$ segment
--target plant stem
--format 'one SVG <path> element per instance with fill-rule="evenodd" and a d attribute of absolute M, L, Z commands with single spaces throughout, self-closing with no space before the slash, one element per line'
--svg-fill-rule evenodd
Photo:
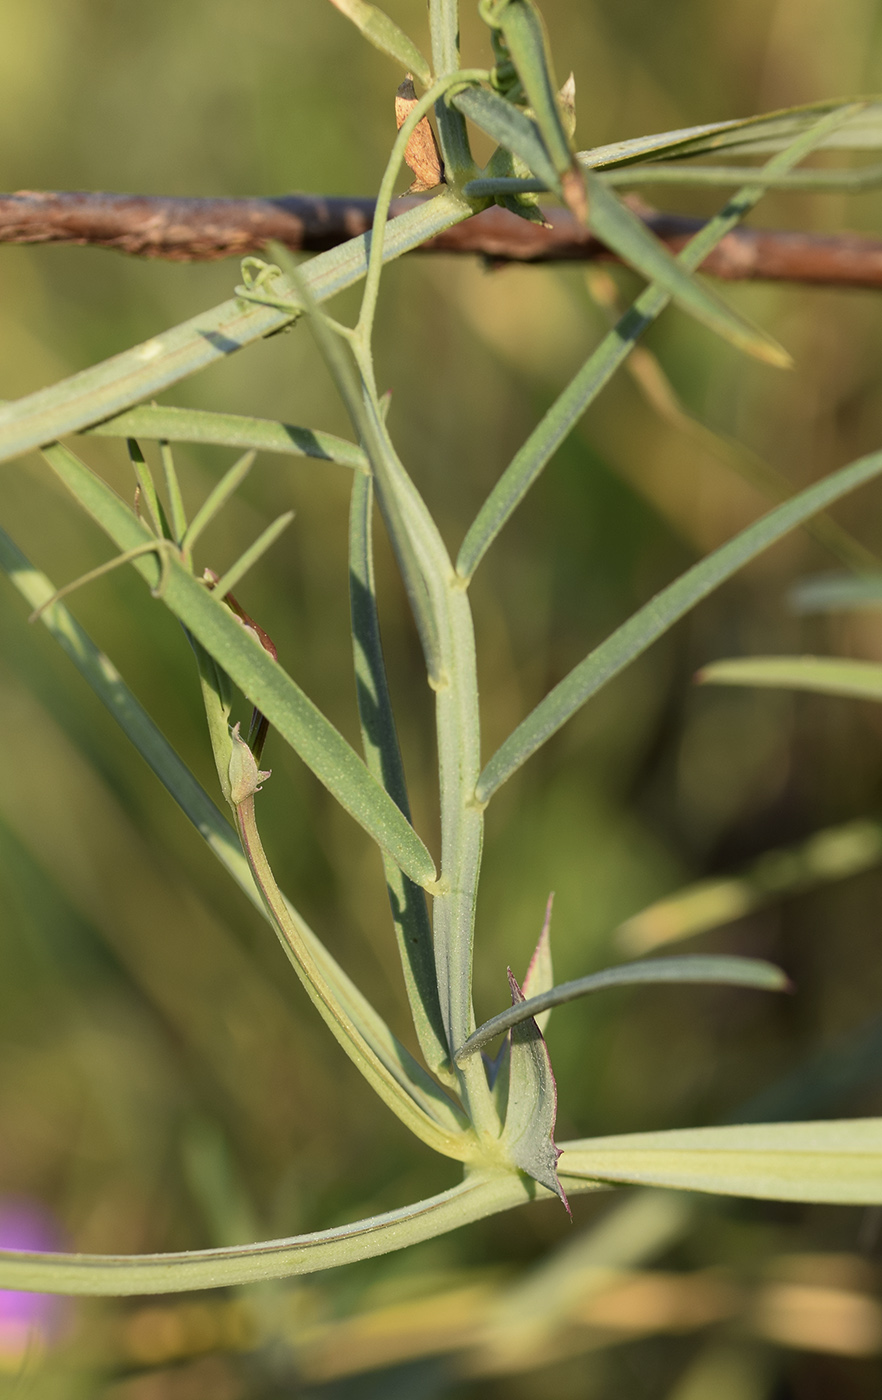
<path fill-rule="evenodd" d="M 445 165 L 445 177 L 448 184 L 457 187 L 476 175 L 477 171 L 471 154 L 465 120 L 459 112 L 440 101 L 436 103 L 435 112 L 440 144 Z M 459 43 L 459 20 L 457 0 L 429 0 L 429 13 L 432 63 L 437 78 L 444 78 L 460 68 Z"/>

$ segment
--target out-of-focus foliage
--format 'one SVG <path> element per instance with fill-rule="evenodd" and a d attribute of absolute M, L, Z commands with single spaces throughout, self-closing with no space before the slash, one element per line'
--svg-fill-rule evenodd
<path fill-rule="evenodd" d="M 48 1208 L 71 1248 L 122 1252 L 194 1247 L 296 1232 L 384 1209 L 452 1183 L 454 1168 L 426 1152 L 377 1104 L 315 1017 L 265 926 L 231 886 L 46 635 L 26 628 L 20 599 L 0 593 L 0 1194 Z M 524 1356 L 501 1324 L 519 1289 L 552 1287 L 542 1269 L 559 1268 L 616 1197 L 576 1200 L 574 1233 L 559 1206 L 536 1206 L 415 1249 L 299 1284 L 158 1305 L 79 1303 L 49 1339 L 46 1363 L 8 1351 L 45 1396 L 241 1400 L 285 1394 L 752 1400 L 767 1395 L 878 1395 L 881 1339 L 873 1219 L 850 1209 L 705 1204 L 583 1265 L 637 1270 L 560 1287 L 557 1319 Z M 833 562 L 799 534 L 728 584 L 604 694 L 499 795 L 490 816 L 477 939 L 478 1016 L 505 1005 L 501 966 L 525 967 L 553 887 L 556 973 L 562 981 L 615 958 L 616 924 L 685 882 L 728 871 L 823 827 L 879 812 L 882 727 L 879 707 L 812 696 L 691 689 L 693 670 L 717 656 L 808 651 L 882 660 L 879 614 L 800 619 L 785 604 L 791 580 Z M 322 0 L 131 5 L 120 0 L 1 0 L 0 186 L 203 194 L 375 192 L 394 133 L 395 68 Z M 621 991 L 556 1016 L 549 1031 L 567 1137 L 723 1121 L 826 1046 L 845 1074 L 817 1073 L 804 1117 L 882 1112 L 882 1050 L 866 1029 L 882 1003 L 876 927 L 882 876 L 873 870 L 702 935 L 700 951 L 745 952 L 779 961 L 798 984 L 795 999 L 763 999 L 725 988 Z M 760 512 L 765 499 L 731 472 L 726 450 L 658 411 L 624 374 L 604 394 L 494 547 L 474 587 L 487 755 L 576 659 L 660 585 Z M 505 269 L 427 256 L 395 265 L 384 281 L 377 354 L 397 437 L 450 545 L 456 546 L 500 469 L 606 325 L 580 269 Z M 820 98 L 882 89 L 877 0 L 649 4 L 647 0 L 552 0 L 545 8 L 558 70 L 576 72 L 579 147 Z M 789 375 L 753 363 L 669 310 L 648 339 L 686 409 L 803 485 L 882 442 L 882 297 L 768 286 L 728 288 L 725 295 L 790 349 L 797 366 Z M 97 250 L 0 248 L 0 397 L 18 397 L 230 296 L 238 267 L 143 264 Z M 263 457 L 249 476 L 232 528 L 222 516 L 208 535 L 220 572 L 272 517 L 293 506 L 297 520 L 241 592 L 306 690 L 356 742 L 345 580 L 349 473 L 331 465 Z M 403 1037 L 408 1018 L 375 848 L 286 750 L 269 744 L 262 826 L 277 871 L 314 925 Z M 208 787 L 214 775 L 189 647 L 134 576 L 119 570 L 70 602 Z M 347 431 L 333 392 L 302 327 L 181 386 L 171 400 Z M 44 465 L 34 458 L 0 470 L 3 519 L 36 564 L 60 583 L 107 558 L 107 545 L 56 489 Z M 381 551 L 378 567 L 386 647 L 418 827 L 436 844 L 429 697 L 406 604 Z M 769 196 L 757 220 L 823 230 L 879 228 L 882 196 Z M 194 449 L 178 454 L 189 502 L 199 502 L 233 455 Z M 879 486 L 836 511 L 868 547 L 882 554 Z M 129 467 L 119 446 L 90 439 L 87 454 L 128 495 Z M 423 5 L 397 0 L 388 11 L 423 44 Z M 489 62 L 477 18 L 465 14 L 463 60 Z M 664 193 L 666 206 L 709 211 L 709 195 Z M 735 1346 L 725 1328 L 745 1317 Z"/>

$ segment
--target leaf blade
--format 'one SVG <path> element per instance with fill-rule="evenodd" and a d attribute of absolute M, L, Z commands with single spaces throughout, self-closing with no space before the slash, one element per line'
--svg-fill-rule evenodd
<path fill-rule="evenodd" d="M 834 696 L 882 701 L 882 665 L 866 661 L 807 656 L 798 657 L 768 656 L 717 661 L 701 669 L 696 676 L 699 683 L 793 689 Z"/>
<path fill-rule="evenodd" d="M 424 886 L 435 881 L 435 864 L 414 829 L 365 767 L 352 748 L 293 681 L 225 607 L 174 558 L 168 558 L 163 597 L 165 603 L 343 805 L 398 862 L 411 877 Z M 67 448 L 57 443 L 44 449 L 44 455 L 69 490 L 122 550 L 138 546 L 152 537 L 118 497 Z M 134 565 L 154 588 L 160 581 L 159 569 L 154 559 L 139 558 Z"/>
<path fill-rule="evenodd" d="M 329 433 L 301 428 L 277 421 L 240 415 L 151 404 L 130 409 L 83 430 L 88 436 L 157 439 L 173 442 L 199 443 L 227 446 L 313 458 L 364 470 L 365 457 L 357 445 Z"/>
<path fill-rule="evenodd" d="M 882 1203 L 882 1118 L 810 1123 L 756 1124 L 623 1135 L 564 1144 L 560 1168 L 562 1176 L 583 1175 L 606 1181 L 661 1186 L 754 1198 L 869 1205 Z"/>
<path fill-rule="evenodd" d="M 770 335 L 735 312 L 715 293 L 694 278 L 664 247 L 647 228 L 645 223 L 631 210 L 597 177 L 589 173 L 587 177 L 589 204 L 589 224 L 600 240 L 615 252 L 628 264 L 660 289 L 683 310 L 740 349 L 767 363 L 780 367 L 791 367 L 791 357 Z"/>
<path fill-rule="evenodd" d="M 780 969 L 763 960 L 722 956 L 689 956 L 651 960 L 625 964 L 563 983 L 528 999 L 518 1002 L 484 1023 L 469 1036 L 455 1056 L 459 1062 L 478 1051 L 498 1035 L 513 1027 L 554 1007 L 580 998 L 593 992 L 618 986 L 668 983 L 673 984 L 721 984 L 755 988 L 761 990 L 785 990 L 790 986 L 787 977 Z"/>
<path fill-rule="evenodd" d="M 842 468 L 777 507 L 692 568 L 647 603 L 570 672 L 513 732 L 485 767 L 475 792 L 484 802 L 589 699 L 711 591 L 804 520 L 882 473 L 882 453 L 875 453 Z"/>
<path fill-rule="evenodd" d="M 430 66 L 416 45 L 384 11 L 367 0 L 331 0 L 332 4 L 355 25 L 369 42 L 416 76 L 423 86 L 430 87 L 432 79 Z"/>

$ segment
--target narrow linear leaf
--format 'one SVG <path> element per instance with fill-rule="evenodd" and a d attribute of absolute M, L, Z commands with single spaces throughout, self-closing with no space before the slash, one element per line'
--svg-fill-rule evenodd
<path fill-rule="evenodd" d="M 536 124 L 511 103 L 486 89 L 470 88 L 455 95 L 451 100 L 452 105 L 468 119 L 494 139 L 500 145 L 520 158 L 534 175 L 549 189 L 561 193 L 560 179 Z"/>
<path fill-rule="evenodd" d="M 167 497 L 169 502 L 173 538 L 179 545 L 185 534 L 188 523 L 178 476 L 171 447 L 167 440 L 160 439 L 159 448 Z"/>
<path fill-rule="evenodd" d="M 553 965 L 550 943 L 550 927 L 554 896 L 552 892 L 548 898 L 542 929 L 524 979 L 522 990 L 525 998 L 529 999 L 551 990 L 554 986 Z M 535 1016 L 536 1024 L 543 1035 L 552 1014 L 550 1009 Z"/>
<path fill-rule="evenodd" d="M 353 1021 L 344 1002 L 335 995 L 334 988 L 301 932 L 297 919 L 291 916 L 266 857 L 257 826 L 254 807 L 255 795 L 272 773 L 259 771 L 251 751 L 239 736 L 237 725 L 232 732 L 233 747 L 229 774 L 231 794 L 241 843 L 279 938 L 308 996 L 341 1046 L 377 1094 L 421 1141 L 445 1155 L 466 1162 L 475 1155 L 476 1139 L 466 1119 L 450 1101 L 446 1106 L 446 1118 L 454 1120 L 454 1129 L 439 1126 L 437 1111 L 428 1114 L 411 1091 L 402 1088 L 400 1077 L 374 1052 L 358 1023 Z"/>
<path fill-rule="evenodd" d="M 697 672 L 696 680 L 700 683 L 794 689 L 815 692 L 833 696 L 882 700 L 882 665 L 877 663 L 808 656 L 797 657 L 769 656 L 718 661 Z"/>
<path fill-rule="evenodd" d="M 497 1036 L 524 1020 L 593 992 L 617 986 L 642 984 L 708 984 L 733 985 L 769 991 L 781 991 L 789 989 L 789 980 L 780 969 L 765 961 L 739 957 L 700 956 L 652 960 L 626 964 L 560 984 L 540 994 L 521 1001 L 484 1023 L 469 1036 L 455 1056 L 458 1062 L 475 1053 Z"/>
<path fill-rule="evenodd" d="M 766 188 L 795 191 L 834 191 L 855 193 L 882 184 L 882 164 L 877 163 L 840 170 L 813 168 L 799 172 L 768 176 L 751 166 L 699 165 L 661 163 L 618 168 L 598 173 L 598 178 L 613 188 L 636 185 L 704 185 L 716 187 L 742 184 L 754 178 Z M 471 184 L 463 190 L 471 197 Z"/>
<path fill-rule="evenodd" d="M 640 336 L 670 302 L 667 292 L 652 285 L 643 292 L 591 355 L 530 435 L 497 482 L 465 536 L 457 561 L 457 573 L 470 580 L 484 554 L 573 427 L 630 353 Z M 762 188 L 748 185 L 738 191 L 721 212 L 709 221 L 692 239 L 676 260 L 685 270 L 694 271 L 718 243 L 762 199 Z M 830 127 L 843 118 L 838 109 L 794 142 L 785 152 L 769 161 L 766 172 L 785 171 L 799 163 L 826 135 Z"/>
<path fill-rule="evenodd" d="M 863 1205 L 882 1204 L 882 1118 L 823 1122 L 757 1124 L 633 1134 L 565 1143 L 560 1172 L 566 1178 L 583 1175 L 606 1181 L 670 1187 L 752 1198 Z"/>
<path fill-rule="evenodd" d="M 258 454 L 252 450 L 244 454 L 219 480 L 195 515 L 182 540 L 182 549 L 190 550 L 204 530 L 233 495 L 250 471 Z"/>
<path fill-rule="evenodd" d="M 805 615 L 819 613 L 866 609 L 871 610 L 882 607 L 882 574 L 871 574 L 860 576 L 837 574 L 824 574 L 803 580 L 791 590 L 788 601 L 795 612 Z"/>
<path fill-rule="evenodd" d="M 348 812 L 394 857 L 410 877 L 426 887 L 435 881 L 434 862 L 412 826 L 368 771 L 349 744 L 233 614 L 174 558 L 169 558 L 162 600 L 300 756 Z M 44 449 L 45 458 L 78 501 L 122 550 L 129 549 L 150 540 L 149 533 L 111 489 L 66 447 L 56 443 Z M 153 588 L 162 576 L 154 559 L 145 557 L 134 563 Z"/>
<path fill-rule="evenodd" d="M 143 439 L 163 439 L 169 442 L 203 443 L 314 458 L 364 470 L 365 464 L 364 453 L 354 444 L 332 434 L 302 428 L 276 421 L 231 414 L 156 405 L 142 405 L 83 430 L 85 434 L 104 437 L 135 437 Z"/>
<path fill-rule="evenodd" d="M 283 311 L 234 298 L 135 347 L 50 386 L 0 407 L 0 462 L 103 421 L 297 320 L 297 311 Z M 448 190 L 391 220 L 384 243 L 383 258 L 388 262 L 473 214 L 472 205 Z M 302 272 L 316 301 L 322 302 L 362 279 L 366 274 L 369 237 L 363 235 L 307 261 Z"/>
<path fill-rule="evenodd" d="M 41 622 L 60 645 L 230 876 L 260 913 L 272 924 L 233 829 L 123 681 L 110 659 L 100 651 L 62 603 L 54 603 L 39 614 Z M 288 900 L 286 909 L 349 1019 L 358 1027 L 371 1051 L 423 1111 L 449 1133 L 463 1128 L 457 1111 L 420 1064 L 407 1051 Z M 0 530 L 0 567 L 32 608 L 45 604 L 54 594 L 53 584 L 31 564 L 4 531 Z"/>
<path fill-rule="evenodd" d="M 406 782 L 388 686 L 379 625 L 374 575 L 372 537 L 373 486 L 370 476 L 355 472 L 352 488 L 349 541 L 350 595 L 357 694 L 366 766 L 410 820 Z M 450 1061 L 437 987 L 431 925 L 423 891 L 404 876 L 396 864 L 384 854 L 385 875 L 409 1003 L 420 1046 L 430 1068 L 445 1078 L 450 1075 Z"/>
<path fill-rule="evenodd" d="M 587 177 L 589 202 L 589 225 L 599 238 L 628 264 L 666 293 L 677 305 L 731 343 L 764 362 L 780 367 L 792 366 L 791 357 L 772 337 L 729 308 L 718 295 L 698 281 L 668 253 L 664 246 L 647 228 L 645 223 L 596 177 L 589 173 Z"/>
<path fill-rule="evenodd" d="M 384 11 L 367 0 L 331 0 L 332 4 L 354 24 L 371 44 L 395 60 L 403 68 L 412 72 L 423 86 L 430 87 L 432 79 L 430 66 L 416 45 Z"/>
<path fill-rule="evenodd" d="M 882 822 L 861 819 L 819 831 L 801 843 L 768 851 L 743 870 L 729 876 L 698 881 L 659 900 L 624 921 L 616 930 L 616 944 L 628 955 L 637 956 L 674 942 L 679 942 L 738 919 L 770 903 L 835 880 L 844 879 L 882 862 Z"/>
<path fill-rule="evenodd" d="M 590 698 L 710 592 L 803 521 L 882 473 L 882 453 L 876 453 L 850 464 L 803 491 L 770 512 L 692 568 L 659 593 L 594 650 L 564 678 L 507 739 L 484 769 L 475 793 L 483 802 Z"/>
<path fill-rule="evenodd" d="M 828 114 L 845 113 L 844 121 L 825 136 L 820 146 L 825 149 L 876 149 L 882 146 L 882 99 L 834 99 L 751 117 L 684 128 L 610 144 L 579 153 L 578 160 L 589 168 L 606 168 L 636 161 L 678 158 L 724 152 L 731 155 L 761 154 L 786 148 L 793 140 Z"/>
<path fill-rule="evenodd" d="M 219 597 L 223 598 L 234 589 L 245 575 L 281 535 L 294 518 L 294 511 L 289 511 L 284 513 L 271 523 L 242 555 L 221 577 L 215 586 Z"/>

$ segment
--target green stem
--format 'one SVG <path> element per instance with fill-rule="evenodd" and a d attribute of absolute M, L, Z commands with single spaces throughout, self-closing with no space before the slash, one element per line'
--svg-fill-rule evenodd
<path fill-rule="evenodd" d="M 445 179 L 456 188 L 477 173 L 470 149 L 465 119 L 459 112 L 440 101 L 436 106 L 435 112 L 440 144 L 445 165 Z M 433 70 L 440 79 L 458 71 L 460 64 L 458 0 L 429 0 L 429 18 Z"/>
<path fill-rule="evenodd" d="M 480 83 L 489 80 L 489 71 L 482 69 L 456 70 L 440 77 L 430 89 L 420 98 L 401 127 L 389 157 L 377 198 L 372 227 L 368 268 L 359 319 L 355 332 L 365 344 L 369 340 L 372 330 L 383 263 L 386 224 L 397 177 L 403 162 L 408 142 L 419 123 L 446 92 L 455 85 L 467 83 Z"/>
<path fill-rule="evenodd" d="M 516 1172 L 474 1173 L 451 1189 L 424 1201 L 344 1226 L 290 1238 L 220 1249 L 151 1255 L 36 1254 L 0 1250 L 0 1286 L 11 1289 L 98 1296 L 148 1295 L 244 1284 L 316 1272 L 389 1253 L 446 1233 L 472 1222 L 552 1194 Z M 567 1190 L 605 1189 L 597 1183 L 574 1179 Z"/>

